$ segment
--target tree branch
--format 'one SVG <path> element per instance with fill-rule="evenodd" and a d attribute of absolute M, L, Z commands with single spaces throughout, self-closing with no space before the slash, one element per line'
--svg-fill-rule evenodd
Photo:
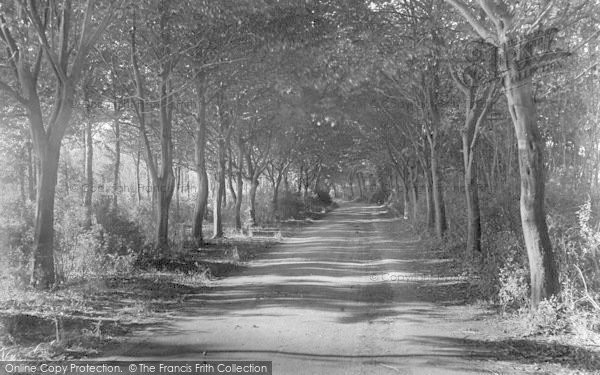
<path fill-rule="evenodd" d="M 448 3 L 454 7 L 473 28 L 476 33 L 482 38 L 487 41 L 497 46 L 498 42 L 496 37 L 481 23 L 477 20 L 471 11 L 463 1 L 459 0 L 444 0 Z"/>

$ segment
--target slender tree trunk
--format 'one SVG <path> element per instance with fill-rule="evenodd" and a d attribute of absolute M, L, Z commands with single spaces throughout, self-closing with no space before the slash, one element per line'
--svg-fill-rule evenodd
<path fill-rule="evenodd" d="M 299 196 L 302 192 L 302 188 L 303 170 L 303 165 L 300 165 L 299 170 L 298 178 L 297 183 L 297 192 Z"/>
<path fill-rule="evenodd" d="M 47 140 L 40 151 L 40 166 L 36 204 L 36 221 L 35 225 L 33 261 L 31 283 L 35 287 L 41 289 L 47 289 L 54 285 L 56 280 L 54 262 L 54 231 L 53 227 L 54 215 L 54 207 L 59 161 L 60 145 L 51 145 Z"/>
<path fill-rule="evenodd" d="M 171 99 L 169 96 L 170 91 L 168 74 L 163 73 L 160 84 L 160 126 L 161 160 L 160 169 L 156 175 L 157 189 L 157 221 L 156 244 L 158 250 L 168 248 L 169 210 L 174 191 L 175 185 L 173 170 L 173 146 L 172 142 Z"/>
<path fill-rule="evenodd" d="M 176 182 L 175 191 L 176 204 L 175 211 L 175 221 L 177 224 L 180 220 L 180 199 L 181 177 L 181 168 L 179 165 L 176 169 L 176 174 L 175 178 Z"/>
<path fill-rule="evenodd" d="M 465 171 L 464 178 L 465 191 L 467 208 L 467 253 L 470 257 L 476 253 L 481 252 L 481 226 L 477 179 L 477 166 L 475 165 L 474 156 L 471 147 L 471 138 L 467 132 L 463 132 L 462 136 L 463 146 L 463 158 Z"/>
<path fill-rule="evenodd" d="M 242 228 L 241 212 L 243 189 L 243 179 L 244 157 L 245 152 L 243 144 L 243 140 L 238 140 L 239 157 L 238 168 L 236 174 L 237 192 L 236 196 L 235 209 L 235 222 L 236 230 L 240 231 Z"/>
<path fill-rule="evenodd" d="M 506 95 L 517 138 L 521 186 L 520 208 L 523 231 L 529 260 L 531 279 L 531 300 L 533 306 L 537 306 L 540 301 L 558 293 L 559 287 L 557 266 L 550 240 L 545 216 L 544 201 L 545 180 L 544 176 L 543 149 L 544 144 L 537 126 L 536 107 L 533 97 L 533 85 L 530 77 L 520 81 L 515 81 L 510 73 L 505 76 Z"/>
<path fill-rule="evenodd" d="M 409 219 L 410 211 L 410 206 L 409 189 L 410 191 L 409 182 L 405 177 L 403 180 L 404 181 L 403 188 L 403 218 L 405 219 Z"/>
<path fill-rule="evenodd" d="M 252 225 L 253 226 L 259 225 L 258 224 L 256 217 L 256 211 L 255 207 L 256 195 L 259 183 L 258 182 L 258 178 L 253 177 L 251 181 L 251 185 L 249 193 L 250 209 L 250 218 Z"/>
<path fill-rule="evenodd" d="M 202 246 L 203 242 L 203 237 L 202 228 L 208 200 L 208 177 L 206 169 L 205 152 L 207 139 L 206 126 L 206 100 L 205 96 L 206 88 L 206 79 L 204 74 L 198 74 L 196 84 L 198 113 L 196 117 L 195 142 L 195 154 L 196 172 L 198 188 L 198 192 L 196 196 L 196 202 L 193 220 L 193 236 L 198 246 Z"/>
<path fill-rule="evenodd" d="M 427 213 L 426 217 L 427 221 L 427 228 L 432 232 L 435 228 L 435 210 L 433 200 L 433 195 L 431 186 L 432 184 L 432 179 L 431 175 L 430 170 L 425 170 L 424 173 L 426 174 L 425 179 L 425 187 L 426 201 Z"/>
<path fill-rule="evenodd" d="M 413 223 L 416 223 L 418 216 L 418 203 L 417 184 L 417 180 L 418 176 L 417 174 L 416 165 L 410 164 L 408 169 L 409 183 L 409 187 L 410 191 L 409 196 L 412 209 L 411 216 Z"/>
<path fill-rule="evenodd" d="M 230 198 L 230 203 L 231 207 L 235 207 L 237 198 L 237 195 L 234 188 L 233 183 L 233 176 L 232 155 L 231 148 L 229 148 L 228 153 L 228 167 L 227 172 L 228 186 L 230 194 L 231 200 Z"/>
<path fill-rule="evenodd" d="M 272 190 L 273 188 L 272 205 L 272 214 L 276 221 L 277 220 L 279 219 L 278 206 L 278 201 L 279 189 L 282 178 L 282 177 L 283 172 L 278 174 L 273 183 Z"/>
<path fill-rule="evenodd" d="M 120 175 L 121 153 L 120 126 L 118 117 L 113 120 L 114 131 L 115 133 L 115 159 L 114 164 L 113 187 L 113 198 L 112 202 L 113 210 L 117 210 L 118 200 L 118 194 L 120 186 Z M 117 110 L 117 105 L 118 104 L 114 103 L 115 117 Z"/>
<path fill-rule="evenodd" d="M 218 142 L 218 169 L 216 173 L 216 187 L 213 206 L 213 219 L 214 233 L 213 238 L 219 238 L 223 237 L 222 209 L 223 209 L 226 185 L 225 176 L 226 172 L 225 149 L 225 140 L 221 139 Z"/>
<path fill-rule="evenodd" d="M 430 157 L 431 179 L 431 188 L 433 199 L 435 226 L 435 232 L 437 237 L 441 239 L 444 235 L 447 229 L 447 224 L 443 196 L 441 177 L 438 165 L 437 144 L 436 135 L 429 135 L 428 137 L 430 144 Z"/>
<path fill-rule="evenodd" d="M 94 188 L 93 171 L 93 150 L 92 127 L 91 121 L 88 120 L 86 123 L 86 147 L 87 151 L 86 162 L 86 187 L 84 199 L 85 215 L 84 228 L 89 229 L 92 224 L 92 197 Z"/>
<path fill-rule="evenodd" d="M 364 196 L 364 185 L 361 172 L 358 172 L 356 176 L 357 176 L 357 183 L 359 190 L 359 197 L 361 200 Z"/>

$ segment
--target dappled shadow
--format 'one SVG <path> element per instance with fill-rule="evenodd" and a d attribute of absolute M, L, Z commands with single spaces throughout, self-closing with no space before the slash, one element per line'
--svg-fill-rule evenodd
<path fill-rule="evenodd" d="M 293 325 L 300 317 L 317 317 L 320 321 L 343 326 L 363 323 L 383 328 L 392 321 L 400 324 L 427 324 L 432 321 L 443 321 L 446 316 L 445 307 L 464 303 L 467 297 L 466 282 L 448 278 L 449 260 L 439 260 L 435 252 L 420 249 L 418 239 L 411 236 L 399 219 L 392 218 L 380 208 L 357 205 L 349 205 L 332 212 L 327 219 L 317 225 L 306 227 L 304 231 L 269 250 L 258 254 L 255 259 L 205 287 L 184 290 L 182 301 L 173 318 L 180 324 L 154 329 L 153 336 L 173 335 L 174 340 L 148 340 L 125 351 L 124 355 L 132 357 L 179 357 L 207 352 L 211 354 L 225 353 L 277 355 L 337 362 L 349 359 L 384 362 L 400 358 L 414 357 L 433 358 L 461 358 L 469 354 L 460 349 L 446 351 L 442 348 L 432 347 L 420 352 L 353 355 L 345 353 L 279 350 L 247 342 L 249 348 L 236 347 L 200 334 L 190 337 L 189 330 L 195 329 L 199 318 L 231 329 L 226 333 L 237 339 L 240 333 L 261 335 L 264 322 L 278 321 Z M 259 327 L 242 318 L 265 318 Z"/>
<path fill-rule="evenodd" d="M 381 317 L 402 317 L 408 321 L 419 321 L 427 317 L 436 317 L 436 306 L 461 304 L 466 298 L 466 287 L 464 282 L 436 278 L 444 275 L 447 261 L 438 259 L 429 252 L 418 249 L 418 240 L 410 236 L 401 226 L 398 219 L 389 217 L 384 211 L 375 207 L 352 206 L 339 208 L 324 222 L 317 226 L 307 228 L 304 232 L 269 251 L 260 255 L 243 269 L 232 274 L 209 287 L 187 292 L 180 314 L 194 317 L 199 313 L 209 316 L 260 316 L 271 313 L 273 308 L 288 308 L 294 310 L 316 310 L 341 312 L 339 323 L 355 323 Z M 404 305 L 414 302 L 429 303 L 431 311 L 408 313 Z M 396 226 L 402 241 L 396 241 L 378 228 L 379 223 Z"/>

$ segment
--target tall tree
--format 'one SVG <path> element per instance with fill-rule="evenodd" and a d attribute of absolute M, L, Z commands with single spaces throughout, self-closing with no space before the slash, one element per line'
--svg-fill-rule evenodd
<path fill-rule="evenodd" d="M 69 0 L 42 3 L 32 0 L 1 4 L 0 13 L 0 39 L 4 45 L 4 59 L 12 69 L 11 82 L 1 81 L 0 88 L 20 103 L 26 110 L 36 155 L 40 162 L 37 192 L 33 264 L 31 283 L 39 288 L 47 288 L 55 284 L 54 255 L 54 205 L 61 143 L 71 119 L 76 88 L 88 63 L 88 54 L 109 24 L 113 16 L 116 2 L 112 2 L 106 9 L 101 2 L 90 0 L 83 4 Z M 51 85 L 53 93 L 48 113 L 44 113 L 44 106 L 45 85 Z M 43 82 L 40 73 L 49 71 L 53 73 L 53 82 Z"/>
<path fill-rule="evenodd" d="M 546 69 L 566 54 L 552 49 L 553 42 L 560 27 L 580 16 L 587 1 L 578 1 L 574 4 L 553 1 L 533 4 L 507 1 L 476 0 L 476 11 L 463 0 L 444 0 L 454 7 L 471 26 L 478 36 L 497 49 L 499 66 L 503 76 L 505 93 L 517 140 L 518 148 L 521 188 L 520 207 L 522 227 L 529 260 L 531 283 L 531 302 L 534 307 L 542 300 L 556 294 L 560 288 L 556 259 L 549 237 L 544 204 L 545 182 L 544 159 L 544 144 L 537 122 L 537 107 L 534 97 L 534 74 L 541 69 Z"/>

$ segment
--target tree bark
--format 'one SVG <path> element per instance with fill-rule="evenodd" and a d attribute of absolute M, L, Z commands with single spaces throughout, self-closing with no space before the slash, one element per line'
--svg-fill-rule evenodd
<path fill-rule="evenodd" d="M 50 142 L 44 142 L 40 154 L 40 166 L 36 206 L 36 215 L 34 239 L 35 249 L 33 255 L 33 261 L 31 282 L 34 287 L 41 289 L 47 289 L 54 285 L 56 280 L 55 276 L 54 257 L 54 232 L 53 228 L 54 216 L 54 207 L 59 160 L 60 145 L 51 145 Z"/>
<path fill-rule="evenodd" d="M 179 167 L 176 167 L 176 171 L 175 182 L 176 180 L 175 191 L 176 204 L 175 211 L 175 221 L 177 224 L 180 220 L 180 201 L 181 179 L 181 166 L 177 166 Z"/>
<path fill-rule="evenodd" d="M 412 210 L 411 215 L 412 223 L 416 223 L 418 216 L 418 209 L 419 209 L 418 205 L 417 178 L 418 178 L 417 169 L 416 165 L 414 163 L 409 165 L 408 171 L 410 192 L 409 195 Z"/>
<path fill-rule="evenodd" d="M 85 215 L 84 228 L 89 229 L 92 224 L 92 199 L 94 187 L 93 170 L 93 148 L 92 125 L 91 120 L 86 120 L 86 149 L 87 153 L 86 158 L 86 187 L 84 199 Z"/>
<path fill-rule="evenodd" d="M 113 121 L 114 130 L 115 134 L 115 159 L 114 163 L 113 186 L 113 193 L 112 206 L 113 210 L 117 210 L 118 200 L 118 194 L 120 190 L 120 175 L 121 153 L 120 127 L 119 119 L 116 117 Z M 115 116 L 117 116 L 117 103 L 115 101 L 114 106 Z"/>
<path fill-rule="evenodd" d="M 517 138 L 521 187 L 520 208 L 523 232 L 529 260 L 531 283 L 531 301 L 533 306 L 537 306 L 541 300 L 551 297 L 559 292 L 558 270 L 550 240 L 545 216 L 544 201 L 545 186 L 543 156 L 543 150 L 544 144 L 537 126 L 536 107 L 533 97 L 533 85 L 531 77 L 521 80 L 514 80 L 511 74 L 505 75 L 506 95 Z"/>
<path fill-rule="evenodd" d="M 160 169 L 157 174 L 157 222 L 156 243 L 157 249 L 166 249 L 168 246 L 168 234 L 169 210 L 174 191 L 175 185 L 173 170 L 173 153 L 171 112 L 172 108 L 171 104 L 168 73 L 169 69 L 163 69 L 160 85 L 160 98 L 159 102 L 160 116 L 160 126 L 161 162 Z"/>
<path fill-rule="evenodd" d="M 255 207 L 256 195 L 259 184 L 258 182 L 258 178 L 252 178 L 251 183 L 250 192 L 249 190 L 250 212 L 250 218 L 252 226 L 256 226 L 258 223 L 256 217 L 256 209 Z"/>
<path fill-rule="evenodd" d="M 437 149 L 437 137 L 436 130 L 434 130 L 434 134 L 429 134 L 428 138 L 430 145 L 429 149 L 430 153 L 431 184 L 431 191 L 433 199 L 433 206 L 435 222 L 435 230 L 436 236 L 440 239 L 443 237 L 447 229 L 447 223 L 445 213 L 445 207 L 443 197 L 442 184 L 441 180 L 442 178 L 439 171 Z"/>
<path fill-rule="evenodd" d="M 432 232 L 435 228 L 435 213 L 433 193 L 431 187 L 432 183 L 431 170 L 425 170 L 424 173 L 426 174 L 425 179 L 425 187 L 426 201 L 427 213 L 426 218 L 427 224 L 427 228 Z"/>
<path fill-rule="evenodd" d="M 222 210 L 225 192 L 225 176 L 226 172 L 225 151 L 225 139 L 219 139 L 217 148 L 218 158 L 218 165 L 215 178 L 216 186 L 213 202 L 213 238 L 222 238 L 223 236 Z"/>
<path fill-rule="evenodd" d="M 477 179 L 477 169 L 474 163 L 474 156 L 471 150 L 471 143 L 467 134 L 463 132 L 463 153 L 465 168 L 464 180 L 467 209 L 467 254 L 471 256 L 477 253 L 481 252 L 481 224 L 478 192 Z"/>
<path fill-rule="evenodd" d="M 273 188 L 272 205 L 272 214 L 276 221 L 279 217 L 278 210 L 278 200 L 279 190 L 280 184 L 282 180 L 282 172 L 280 172 L 276 177 L 273 183 L 272 190 Z"/>
<path fill-rule="evenodd" d="M 403 180 L 403 218 L 405 219 L 409 219 L 410 213 L 410 203 L 409 192 L 410 188 L 409 187 L 409 183 L 405 177 Z"/>
<path fill-rule="evenodd" d="M 244 157 L 244 152 L 245 152 L 242 139 L 238 139 L 238 144 L 239 155 L 238 164 L 238 168 L 236 174 L 236 184 L 237 190 L 235 206 L 235 222 L 236 230 L 240 231 L 242 228 L 241 212 L 243 189 L 243 179 Z"/>
<path fill-rule="evenodd" d="M 202 74 L 197 74 L 196 89 L 197 93 L 196 100 L 198 109 L 198 113 L 195 118 L 196 122 L 195 137 L 195 158 L 198 189 L 193 220 L 193 236 L 197 245 L 202 247 L 203 241 L 203 235 L 202 231 L 203 221 L 206 210 L 208 199 L 208 177 L 206 169 L 205 151 L 207 139 L 206 126 L 206 100 L 205 96 L 206 90 L 206 77 Z"/>
<path fill-rule="evenodd" d="M 237 195 L 233 185 L 233 174 L 232 155 L 231 146 L 228 150 L 228 160 L 227 177 L 228 187 L 230 194 L 229 194 L 231 198 L 229 203 L 231 207 L 235 207 L 237 199 Z"/>

